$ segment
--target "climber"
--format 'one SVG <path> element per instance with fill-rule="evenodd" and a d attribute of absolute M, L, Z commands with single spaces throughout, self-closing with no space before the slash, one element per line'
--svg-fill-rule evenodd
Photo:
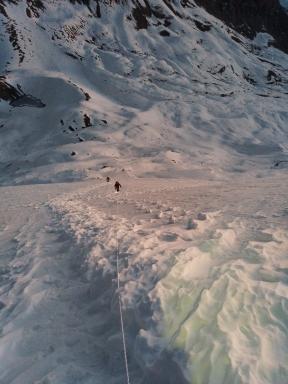
<path fill-rule="evenodd" d="M 116 180 L 114 187 L 117 193 L 118 192 L 119 192 L 121 187 L 122 187 L 120 183 L 117 181 Z"/>

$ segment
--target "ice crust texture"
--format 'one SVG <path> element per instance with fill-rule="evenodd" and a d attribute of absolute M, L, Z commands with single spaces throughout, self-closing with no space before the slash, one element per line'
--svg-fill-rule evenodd
<path fill-rule="evenodd" d="M 288 288 L 287 127 L 288 67 L 281 20 L 286 20 L 285 12 L 276 1 L 265 1 L 257 14 L 260 18 L 271 11 L 270 20 L 263 19 L 264 30 L 244 15 L 259 1 L 227 2 L 230 8 L 220 7 L 225 2 L 187 1 L 112 2 L 104 1 L 0 1 L 0 360 L 0 384 L 123 384 L 125 380 L 116 280 L 116 250 L 119 243 L 121 296 L 132 384 L 284 384 L 288 382 L 287 362 L 288 350 Z M 227 20 L 227 8 L 239 12 L 242 20 Z M 117 179 L 123 187 L 118 195 L 112 188 Z"/>

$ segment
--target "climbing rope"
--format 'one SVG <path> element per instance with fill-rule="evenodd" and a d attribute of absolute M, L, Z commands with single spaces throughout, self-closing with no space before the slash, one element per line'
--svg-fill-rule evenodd
<path fill-rule="evenodd" d="M 124 327 L 123 313 L 122 306 L 120 288 L 120 280 L 119 259 L 119 244 L 118 233 L 117 231 L 116 238 L 117 245 L 116 250 L 116 255 L 117 275 L 117 287 L 119 304 L 120 320 L 121 324 L 121 328 L 123 347 L 124 356 L 125 368 L 126 372 L 127 384 L 130 384 L 130 379 L 128 362 L 127 353 L 126 343 Z M 118 217 L 118 200 L 116 197 L 116 213 Z"/>

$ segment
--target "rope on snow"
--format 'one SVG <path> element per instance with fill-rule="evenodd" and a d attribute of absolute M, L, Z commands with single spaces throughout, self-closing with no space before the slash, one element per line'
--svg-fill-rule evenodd
<path fill-rule="evenodd" d="M 124 358 L 126 374 L 127 384 L 130 384 L 130 379 L 128 362 L 127 353 L 126 343 L 124 327 L 123 312 L 121 299 L 120 286 L 120 280 L 119 259 L 119 243 L 118 234 L 116 234 L 116 242 L 117 246 L 116 251 L 116 255 L 117 275 L 117 286 L 119 305 L 120 318 L 121 326 L 122 340 L 123 346 Z M 118 200 L 116 197 L 116 211 L 118 217 Z"/>

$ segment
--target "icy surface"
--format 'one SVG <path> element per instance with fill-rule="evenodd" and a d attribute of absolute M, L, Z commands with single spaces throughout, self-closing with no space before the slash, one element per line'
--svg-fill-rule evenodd
<path fill-rule="evenodd" d="M 121 193 L 115 195 L 110 184 L 102 181 L 73 184 L 74 193 L 70 193 L 72 184 L 60 184 L 1 188 L 1 241 L 2 245 L 1 270 L 1 302 L 0 321 L 2 332 L 0 347 L 1 360 L 0 383 L 90 383 L 95 382 L 120 383 L 125 380 L 124 364 L 117 302 L 116 269 L 117 238 L 119 243 L 121 292 L 128 349 L 129 365 L 133 382 L 158 383 L 283 383 L 287 377 L 287 268 L 287 189 L 277 177 L 248 184 L 240 180 L 233 186 L 220 183 L 147 179 L 138 181 L 126 178 Z"/>
<path fill-rule="evenodd" d="M 164 2 L 152 1 L 160 17 L 150 16 L 148 29 L 137 29 L 132 2 L 125 5 L 101 4 L 101 18 L 95 16 L 96 9 L 74 2 L 48 0 L 39 14 L 27 16 L 26 2 L 6 3 L 7 17 L 1 14 L 0 41 L 0 150 L 0 384 L 122 384 L 126 381 L 118 302 L 119 292 L 123 306 L 131 384 L 286 384 L 288 380 L 287 364 L 288 348 L 288 238 L 287 171 L 288 167 L 287 112 L 288 78 L 287 55 L 271 46 L 271 36 L 261 32 L 250 42 L 197 7 L 181 7 L 181 18 Z M 119 247 L 121 292 L 116 285 L 116 256 Z M 117 179 L 123 184 L 120 193 L 115 193 L 113 186 Z"/>

